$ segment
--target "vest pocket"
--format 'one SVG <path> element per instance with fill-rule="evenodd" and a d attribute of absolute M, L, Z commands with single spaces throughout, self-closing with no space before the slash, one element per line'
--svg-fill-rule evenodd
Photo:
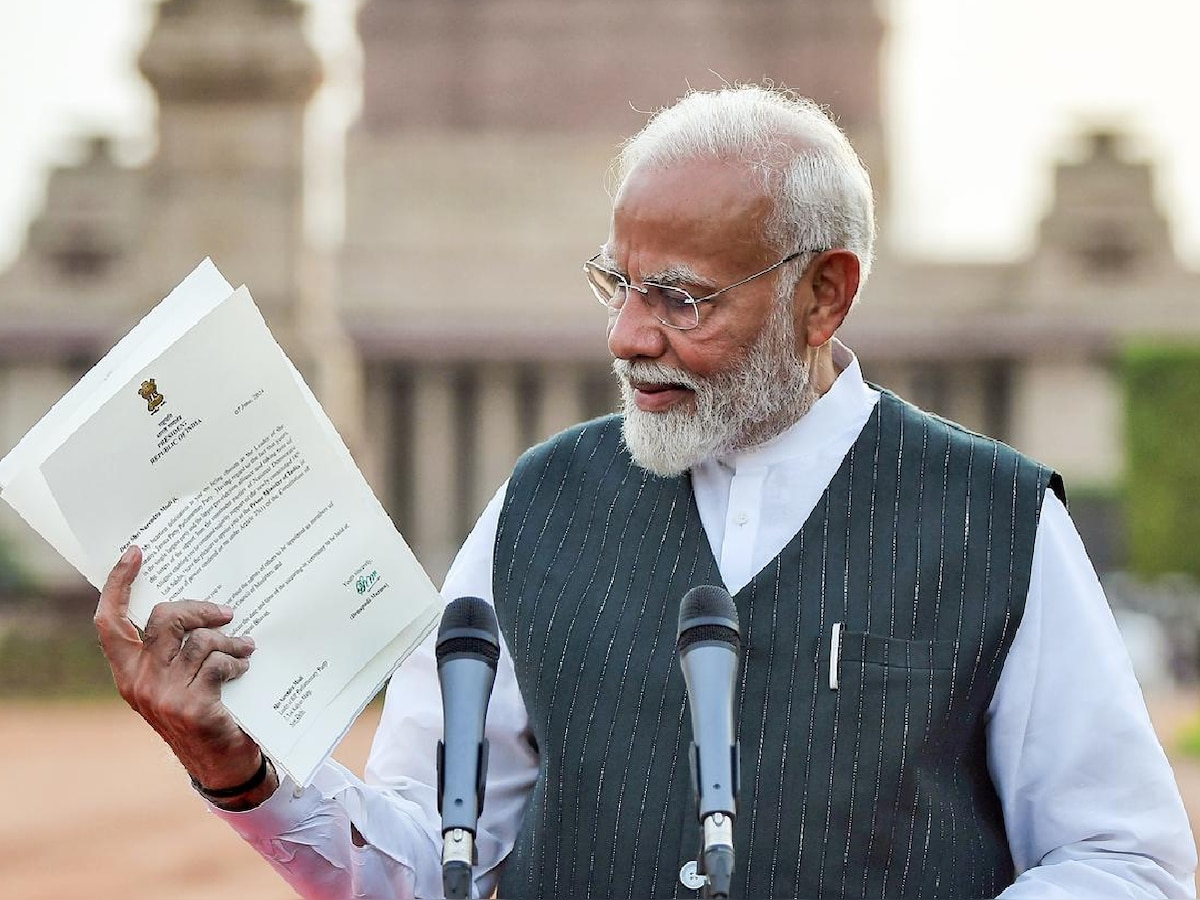
<path fill-rule="evenodd" d="M 844 711 L 853 710 L 856 718 L 878 715 L 889 718 L 902 707 L 908 710 L 905 718 L 927 721 L 945 710 L 952 699 L 956 651 L 955 641 L 945 640 L 909 640 L 863 632 L 853 632 L 840 629 L 826 636 L 830 665 L 830 685 L 838 691 L 838 708 Z"/>
<path fill-rule="evenodd" d="M 843 629 L 837 637 L 837 688 L 817 696 L 813 728 L 815 752 L 810 754 L 809 790 L 818 792 L 815 808 L 822 809 L 826 840 L 835 845 L 850 847 L 849 856 L 872 871 L 893 873 L 898 881 L 915 847 L 918 859 L 925 834 L 914 831 L 927 813 L 930 785 L 936 792 L 944 789 L 929 773 L 940 770 L 937 742 L 941 724 L 947 717 L 957 676 L 954 669 L 955 645 L 953 641 L 917 641 Z M 854 882 L 846 896 L 881 896 L 883 887 Z M 831 628 L 823 635 L 824 652 L 833 655 L 834 634 Z"/>
<path fill-rule="evenodd" d="M 947 640 L 914 641 L 862 632 L 851 632 L 842 630 L 840 634 L 838 658 L 840 663 L 856 662 L 890 668 L 913 669 L 950 669 L 954 667 L 955 642 Z"/>

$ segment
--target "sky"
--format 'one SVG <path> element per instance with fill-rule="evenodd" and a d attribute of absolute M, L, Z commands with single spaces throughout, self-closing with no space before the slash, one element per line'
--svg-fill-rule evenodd
<path fill-rule="evenodd" d="M 1048 200 L 1054 161 L 1078 155 L 1082 129 L 1115 125 L 1132 132 L 1131 153 L 1158 163 L 1157 193 L 1174 226 L 1176 249 L 1190 266 L 1200 269 L 1200 117 L 1195 113 L 1200 93 L 1200 1 L 1185 0 L 879 0 L 891 25 L 884 81 L 894 216 L 882 223 L 899 250 L 940 259 L 999 260 L 1027 251 Z M 29 219 L 41 204 L 49 167 L 78 159 L 81 137 L 98 132 L 115 136 L 118 159 L 132 164 L 146 160 L 153 148 L 153 99 L 134 62 L 151 21 L 154 0 L 0 0 L 0 269 L 13 260 Z M 312 32 L 327 61 L 331 78 L 313 113 L 325 150 L 336 153 L 337 130 L 353 117 L 355 59 L 350 0 L 310 0 Z"/>

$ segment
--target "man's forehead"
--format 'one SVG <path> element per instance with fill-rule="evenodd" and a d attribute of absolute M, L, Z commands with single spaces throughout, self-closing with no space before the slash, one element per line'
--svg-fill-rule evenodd
<path fill-rule="evenodd" d="M 773 205 L 759 182 L 745 165 L 718 160 L 702 160 L 664 167 L 639 167 L 629 174 L 615 198 L 608 240 L 602 249 L 602 258 L 636 278 L 687 277 L 694 281 L 707 272 L 718 257 L 735 257 L 735 272 L 771 253 L 764 243 L 765 226 Z"/>
<path fill-rule="evenodd" d="M 740 160 L 716 158 L 698 158 L 660 165 L 642 164 L 628 172 L 618 189 L 614 204 L 619 209 L 629 197 L 647 194 L 676 202 L 696 203 L 713 194 L 733 194 L 746 199 L 766 197 L 767 193 L 759 175 L 753 167 Z"/>

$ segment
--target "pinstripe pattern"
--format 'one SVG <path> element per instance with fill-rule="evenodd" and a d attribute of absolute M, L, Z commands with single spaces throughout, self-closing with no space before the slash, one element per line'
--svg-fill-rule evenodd
<path fill-rule="evenodd" d="M 1051 474 L 1005 447 L 918 411 L 887 392 L 800 533 L 735 598 L 742 621 L 744 657 L 738 713 L 743 775 L 741 814 L 736 822 L 737 896 L 962 898 L 993 895 L 1013 877 L 999 807 L 986 770 L 983 716 L 1023 608 L 1041 497 Z M 619 420 L 610 417 L 580 426 L 527 453 L 513 474 L 497 537 L 494 584 L 498 611 L 542 753 L 542 766 L 516 846 L 504 868 L 500 897 L 694 897 L 676 878 L 680 865 L 695 856 L 698 840 L 688 775 L 686 698 L 674 651 L 677 602 L 692 585 L 721 582 L 686 478 L 660 479 L 632 465 L 620 442 Z M 828 688 L 830 628 L 843 623 L 838 691 Z"/>

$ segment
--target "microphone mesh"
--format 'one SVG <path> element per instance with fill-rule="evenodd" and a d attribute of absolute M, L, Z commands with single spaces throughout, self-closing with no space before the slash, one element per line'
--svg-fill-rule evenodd
<path fill-rule="evenodd" d="M 720 617 L 730 619 L 732 627 L 736 629 L 739 625 L 737 609 L 729 593 L 723 588 L 711 585 L 702 585 L 693 588 L 687 592 L 681 602 L 679 620 L 681 627 L 688 619 Z"/>
<path fill-rule="evenodd" d="M 731 628 L 717 624 L 701 624 L 686 629 L 678 637 L 677 648 L 680 652 L 695 643 L 702 641 L 720 642 L 730 644 L 736 651 L 740 651 L 740 642 L 738 632 Z"/>
<path fill-rule="evenodd" d="M 438 643 L 436 650 L 436 658 L 440 661 L 453 654 L 466 654 L 476 657 L 481 657 L 492 664 L 496 664 L 499 658 L 499 647 L 494 643 L 482 638 L 466 636 L 455 636 Z"/>
<path fill-rule="evenodd" d="M 494 610 L 490 604 L 478 597 L 467 596 L 455 599 L 448 604 L 443 614 L 439 628 L 435 654 L 439 664 L 447 655 L 464 653 L 488 660 L 494 667 L 499 657 L 499 629 Z"/>
<path fill-rule="evenodd" d="M 711 585 L 700 585 L 689 590 L 682 599 L 679 614 L 677 637 L 677 649 L 681 651 L 700 641 L 727 643 L 740 653 L 740 641 L 738 613 L 732 597 L 724 588 Z"/>
<path fill-rule="evenodd" d="M 439 630 L 439 637 L 451 630 L 466 628 L 485 631 L 498 639 L 499 631 L 493 607 L 481 598 L 470 596 L 464 596 L 451 601 L 444 611 Z"/>

